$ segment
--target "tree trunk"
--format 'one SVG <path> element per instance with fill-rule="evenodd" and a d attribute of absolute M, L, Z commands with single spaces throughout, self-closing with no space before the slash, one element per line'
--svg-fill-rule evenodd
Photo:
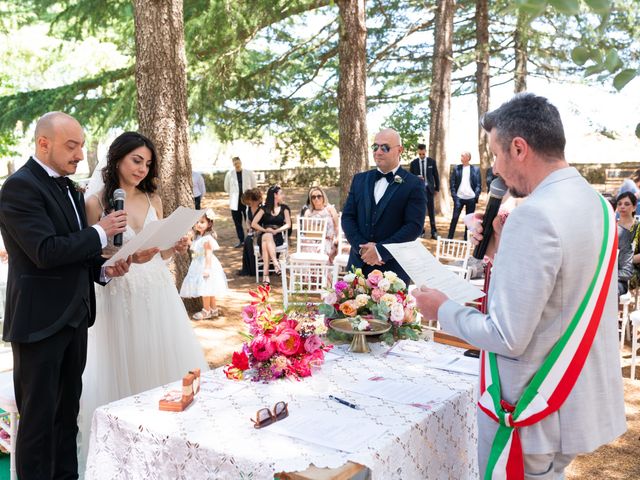
<path fill-rule="evenodd" d="M 134 10 L 136 55 L 135 74 L 137 93 L 137 108 L 140 131 L 151 139 L 155 145 L 159 160 L 159 187 L 165 218 L 179 206 L 192 206 L 191 166 L 189 157 L 186 76 L 186 61 L 184 39 L 183 0 L 133 0 Z M 189 262 L 188 255 L 176 256 L 175 267 L 176 285 L 180 286 L 187 271 Z"/>
<path fill-rule="evenodd" d="M 87 149 L 87 155 L 86 157 L 89 170 L 89 177 L 92 175 L 98 163 L 97 151 L 98 149 L 98 140 L 94 138 L 90 138 L 92 139 L 88 142 Z"/>
<path fill-rule="evenodd" d="M 516 28 L 514 32 L 515 65 L 514 80 L 514 89 L 515 93 L 526 91 L 527 87 L 527 71 L 528 49 L 527 45 L 528 27 L 528 19 L 526 15 L 520 12 L 519 13 Z"/>
<path fill-rule="evenodd" d="M 476 0 L 476 68 L 476 87 L 478 120 L 488 111 L 490 94 L 490 62 L 489 37 L 488 0 Z M 488 145 L 488 136 L 482 127 L 478 123 L 478 149 L 481 173 L 481 180 L 483 188 L 486 183 L 486 178 L 487 170 L 491 165 L 492 158 Z"/>
<path fill-rule="evenodd" d="M 355 174 L 368 169 L 368 141 L 366 121 L 366 38 L 367 33 L 365 21 L 365 0 L 338 0 L 340 20 L 339 58 L 338 108 L 340 167 L 340 204 L 343 205 L 346 200 L 352 179 Z"/>
<path fill-rule="evenodd" d="M 453 21 L 456 4 L 455 0 L 438 0 L 436 4 L 435 31 L 435 43 L 434 47 L 431 91 L 429 97 L 431 120 L 429 136 L 430 156 L 436 159 L 438 170 L 440 174 L 440 191 L 435 196 L 436 213 L 446 215 L 450 214 L 449 165 L 446 154 L 448 139 L 450 115 L 453 32 Z"/>

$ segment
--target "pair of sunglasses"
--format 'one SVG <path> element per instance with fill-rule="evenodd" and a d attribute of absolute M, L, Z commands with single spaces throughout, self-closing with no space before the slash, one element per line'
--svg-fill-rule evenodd
<path fill-rule="evenodd" d="M 254 428 L 259 429 L 267 426 L 279 420 L 286 418 L 289 414 L 288 409 L 288 404 L 282 401 L 280 401 L 274 405 L 273 410 L 266 408 L 259 409 L 256 413 L 256 419 L 250 419 L 254 424 Z"/>
<path fill-rule="evenodd" d="M 312 200 L 317 199 L 321 199 L 324 197 L 320 194 L 315 194 L 317 195 L 311 195 L 311 197 L 310 197 Z"/>
<path fill-rule="evenodd" d="M 398 146 L 400 145 L 391 146 L 388 144 L 382 144 L 380 145 L 376 143 L 374 143 L 371 148 L 372 148 L 373 152 L 377 152 L 379 148 L 380 150 L 381 148 L 382 152 L 387 153 L 393 148 Z"/>

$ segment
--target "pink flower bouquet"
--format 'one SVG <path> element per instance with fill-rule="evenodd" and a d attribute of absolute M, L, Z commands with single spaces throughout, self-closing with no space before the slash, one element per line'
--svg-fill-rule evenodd
<path fill-rule="evenodd" d="M 269 302 L 270 286 L 259 286 L 257 291 L 248 292 L 254 299 L 251 304 L 243 308 L 242 317 L 250 332 L 242 334 L 248 338 L 242 350 L 233 354 L 232 363 L 223 368 L 227 378 L 239 380 L 244 378 L 245 372 L 250 370 L 254 381 L 267 381 L 280 378 L 291 378 L 298 379 L 312 375 L 312 367 L 319 367 L 324 361 L 324 353 L 333 347 L 326 345 L 319 335 L 326 332 L 324 321 L 313 316 L 294 313 L 288 315 L 281 312 L 274 313 Z"/>
<path fill-rule="evenodd" d="M 383 272 L 374 269 L 366 278 L 360 268 L 348 273 L 330 289 L 326 293 L 318 310 L 328 319 L 343 318 L 350 318 L 354 330 L 369 330 L 367 318 L 373 318 L 389 322 L 392 328 L 381 337 L 384 342 L 391 345 L 397 340 L 408 338 L 416 341 L 422 326 L 417 322 L 415 298 L 408 294 L 407 287 L 404 281 L 391 271 Z"/>

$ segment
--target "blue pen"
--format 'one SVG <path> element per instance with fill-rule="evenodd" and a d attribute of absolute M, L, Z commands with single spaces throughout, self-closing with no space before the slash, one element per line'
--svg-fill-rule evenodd
<path fill-rule="evenodd" d="M 329 398 L 336 401 L 341 404 L 351 408 L 354 409 L 358 410 L 361 408 L 357 405 L 349 402 L 340 398 L 336 397 L 332 395 L 329 395 Z"/>

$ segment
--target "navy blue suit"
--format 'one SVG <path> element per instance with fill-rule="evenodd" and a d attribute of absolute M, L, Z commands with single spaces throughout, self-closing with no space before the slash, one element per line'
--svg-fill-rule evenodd
<path fill-rule="evenodd" d="M 402 179 L 401 183 L 395 181 L 389 184 L 383 196 L 376 205 L 374 197 L 374 187 L 376 180 L 376 170 L 356 174 L 353 178 L 349 194 L 342 213 L 342 228 L 351 246 L 348 267 L 354 266 L 361 269 L 365 275 L 377 268 L 382 271 L 393 271 L 408 284 L 410 278 L 384 246 L 384 244 L 409 242 L 414 240 L 420 236 L 423 226 L 426 213 L 426 202 L 423 182 L 415 176 L 400 167 L 395 174 Z M 364 264 L 359 254 L 359 245 L 374 241 L 384 264 L 377 267 Z"/>
<path fill-rule="evenodd" d="M 424 191 L 427 203 L 427 210 L 430 222 L 430 232 L 432 236 L 435 236 L 437 232 L 435 217 L 434 198 L 434 193 L 439 191 L 440 185 L 439 176 L 435 159 L 427 157 L 423 160 L 418 157 L 411 162 L 409 172 L 417 176 L 422 175 L 425 179 Z"/>
<path fill-rule="evenodd" d="M 476 205 L 481 192 L 481 176 L 479 167 L 470 165 L 470 185 L 475 194 L 475 198 L 465 199 L 461 199 L 457 196 L 457 192 L 462 180 L 463 168 L 463 164 L 458 164 L 452 170 L 450 176 L 450 188 L 454 204 L 454 209 L 448 235 L 449 240 L 453 238 L 459 217 L 464 207 L 466 214 L 474 213 Z M 465 225 L 464 239 L 467 240 L 467 230 Z"/>

